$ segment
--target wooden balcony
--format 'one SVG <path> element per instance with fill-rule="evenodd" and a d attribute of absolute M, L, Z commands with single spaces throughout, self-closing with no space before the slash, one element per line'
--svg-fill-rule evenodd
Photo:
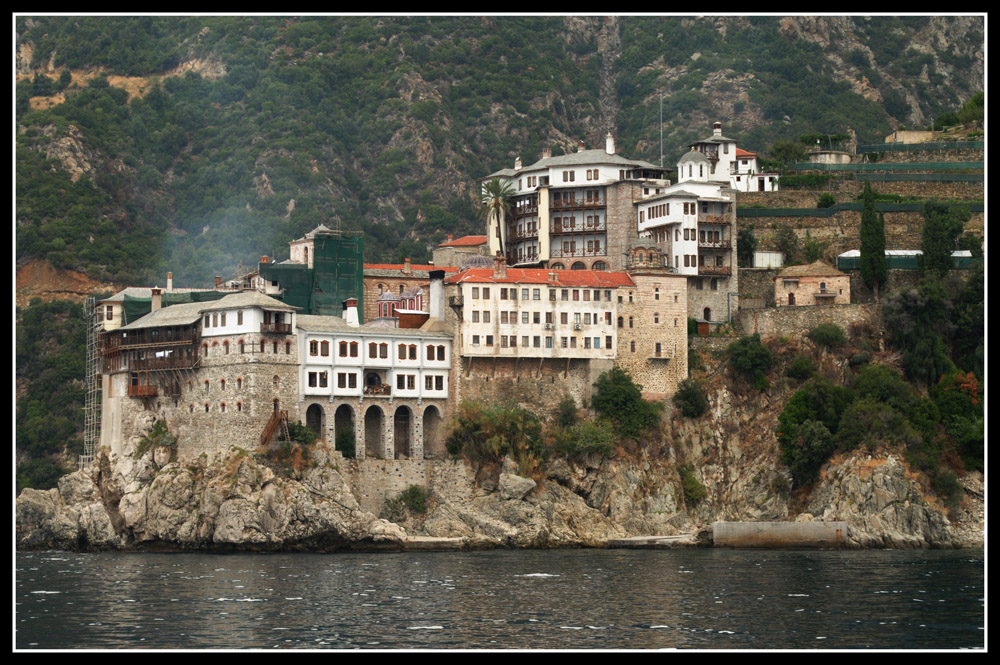
<path fill-rule="evenodd" d="M 718 224 L 731 225 L 732 221 L 728 215 L 712 215 L 699 213 L 698 218 L 698 224 Z"/>
<path fill-rule="evenodd" d="M 128 385 L 128 397 L 153 397 L 157 395 L 157 386 L 153 385 Z"/>
<path fill-rule="evenodd" d="M 291 334 L 292 330 L 292 327 L 290 323 L 261 323 L 261 333 L 272 334 Z"/>
<path fill-rule="evenodd" d="M 723 249 L 727 250 L 732 248 L 732 244 L 730 240 L 710 241 L 706 239 L 704 240 L 699 239 L 698 244 L 698 248 L 711 249 Z"/>
<path fill-rule="evenodd" d="M 582 221 L 578 224 L 566 225 L 568 224 L 551 224 L 550 229 L 553 234 L 586 233 L 601 232 L 607 231 L 606 219 L 599 222 L 588 222 Z"/>
<path fill-rule="evenodd" d="M 550 205 L 550 211 L 580 210 L 602 208 L 606 207 L 606 199 L 576 200 L 568 200 L 553 201 Z"/>
<path fill-rule="evenodd" d="M 731 268 L 728 266 L 698 266 L 698 275 L 719 276 L 727 276 L 731 275 Z"/>
<path fill-rule="evenodd" d="M 607 257 L 606 247 L 602 247 L 593 249 L 575 248 L 568 249 L 558 248 L 553 248 L 550 252 L 550 258 L 566 258 L 589 257 Z"/>
<path fill-rule="evenodd" d="M 391 395 L 391 386 L 385 384 L 378 386 L 365 386 L 362 393 L 367 396 L 376 396 L 387 397 Z"/>
<path fill-rule="evenodd" d="M 100 343 L 102 356 L 120 351 L 147 348 L 173 347 L 189 345 L 196 346 L 200 341 L 200 334 L 190 329 L 182 330 L 154 328 L 150 329 L 130 331 L 112 331 L 102 334 Z"/>

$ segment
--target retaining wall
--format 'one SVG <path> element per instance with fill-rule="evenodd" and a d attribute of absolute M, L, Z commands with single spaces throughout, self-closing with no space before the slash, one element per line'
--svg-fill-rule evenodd
<path fill-rule="evenodd" d="M 845 545 L 848 527 L 846 522 L 714 522 L 713 527 L 713 542 L 715 547 L 754 548 L 794 548 L 798 547 L 821 548 L 839 548 Z"/>

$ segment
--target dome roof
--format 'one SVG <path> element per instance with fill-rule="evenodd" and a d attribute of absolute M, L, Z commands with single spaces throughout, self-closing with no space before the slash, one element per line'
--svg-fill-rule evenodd
<path fill-rule="evenodd" d="M 493 260 L 480 254 L 476 254 L 470 257 L 461 265 L 461 270 L 472 268 L 493 268 Z"/>
<path fill-rule="evenodd" d="M 697 150 L 691 150 L 683 155 L 677 163 L 680 164 L 694 161 L 695 162 L 707 162 L 709 161 L 703 153 Z"/>

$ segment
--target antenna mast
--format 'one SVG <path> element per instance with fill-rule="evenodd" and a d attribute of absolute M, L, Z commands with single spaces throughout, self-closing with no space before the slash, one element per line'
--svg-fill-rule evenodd
<path fill-rule="evenodd" d="M 660 116 L 659 120 L 660 130 L 660 162 L 659 164 L 662 169 L 663 165 L 663 131 L 662 104 L 662 88 L 660 94 Z"/>

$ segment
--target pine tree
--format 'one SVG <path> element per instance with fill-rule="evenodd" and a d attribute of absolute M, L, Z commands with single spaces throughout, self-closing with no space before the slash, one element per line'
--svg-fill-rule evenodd
<path fill-rule="evenodd" d="M 861 275 L 865 285 L 873 291 L 875 300 L 879 302 L 879 288 L 887 281 L 887 263 L 885 255 L 885 241 L 884 214 L 876 215 L 874 207 L 875 195 L 871 187 L 870 182 L 866 181 L 862 199 L 863 203 L 860 232 L 860 261 Z"/>

